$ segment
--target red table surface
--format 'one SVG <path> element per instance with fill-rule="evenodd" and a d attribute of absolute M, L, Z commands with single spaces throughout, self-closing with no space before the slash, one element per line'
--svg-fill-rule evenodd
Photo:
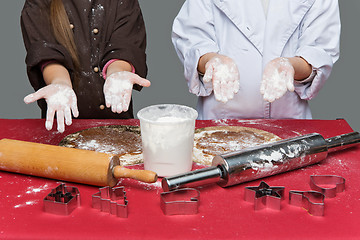
<path fill-rule="evenodd" d="M 100 239 L 104 238 L 133 239 L 360 239 L 360 200 L 359 178 L 360 174 L 360 147 L 355 147 L 341 152 L 333 153 L 319 164 L 262 179 L 271 186 L 285 186 L 285 198 L 282 202 L 280 212 L 267 208 L 255 211 L 252 203 L 244 201 L 244 187 L 249 186 L 258 186 L 261 180 L 250 182 L 227 188 L 222 188 L 215 184 L 198 188 L 201 194 L 200 199 L 199 213 L 195 215 L 182 215 L 170 216 L 164 215 L 160 207 L 160 194 L 162 190 L 159 181 L 155 184 L 145 184 L 130 180 L 120 180 L 119 185 L 125 186 L 128 202 L 128 218 L 120 218 L 91 208 L 91 196 L 99 191 L 97 187 L 73 183 L 65 184 L 79 188 L 82 205 L 67 216 L 61 216 L 48 213 L 43 211 L 43 199 L 52 189 L 59 185 L 60 181 L 0 171 L 0 239 L 14 238 L 45 239 Z M 196 128 L 217 125 L 237 125 L 257 128 L 273 132 L 283 138 L 287 138 L 308 133 L 318 132 L 326 138 L 353 131 L 345 120 L 219 120 L 215 121 L 197 121 Z M 86 128 L 107 125 L 139 125 L 138 120 L 75 120 L 62 134 L 55 131 L 46 131 L 42 119 L 28 119 L 20 120 L 0 119 L 0 139 L 7 138 L 56 145 L 66 135 Z M 310 215 L 306 210 L 289 204 L 289 190 L 310 191 L 309 181 L 311 175 L 337 175 L 346 178 L 346 190 L 335 197 L 325 200 L 325 213 L 322 217 Z"/>

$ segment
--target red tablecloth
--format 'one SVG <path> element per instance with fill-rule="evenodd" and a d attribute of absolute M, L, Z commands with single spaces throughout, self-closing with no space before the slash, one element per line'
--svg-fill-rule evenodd
<path fill-rule="evenodd" d="M 160 194 L 162 190 L 159 182 L 150 185 L 129 180 L 120 180 L 119 185 L 125 186 L 129 205 L 128 218 L 121 218 L 101 212 L 91 207 L 91 196 L 98 191 L 97 187 L 73 183 L 65 184 L 79 188 L 81 199 L 81 206 L 73 211 L 68 217 L 43 212 L 43 198 L 54 188 L 59 185 L 60 181 L 0 171 L 0 239 L 13 238 L 50 239 L 66 239 L 70 238 L 83 239 L 119 238 L 124 239 L 333 239 L 360 239 L 360 228 L 358 224 L 360 220 L 360 191 L 359 187 L 360 173 L 360 148 L 356 147 L 341 152 L 333 153 L 325 160 L 316 165 L 262 179 L 271 186 L 285 186 L 285 198 L 282 202 L 280 212 L 267 208 L 255 212 L 253 204 L 244 201 L 244 186 L 258 186 L 261 180 L 250 182 L 227 188 L 222 188 L 216 185 L 198 188 L 201 192 L 199 213 L 195 215 L 165 216 L 160 208 Z M 196 126 L 201 127 L 217 125 L 238 125 L 263 129 L 274 133 L 284 138 L 315 132 L 321 133 L 325 138 L 353 131 L 345 120 L 220 120 L 216 121 L 197 121 Z M 74 120 L 73 124 L 62 134 L 52 131 L 45 131 L 44 120 L 14 120 L 0 119 L 0 139 L 7 138 L 56 145 L 66 135 L 86 128 L 105 125 L 139 125 L 138 120 Z M 333 198 L 325 200 L 325 215 L 321 217 L 311 216 L 306 210 L 290 205 L 288 200 L 289 190 L 310 190 L 309 175 L 338 175 L 346 178 L 346 190 Z"/>

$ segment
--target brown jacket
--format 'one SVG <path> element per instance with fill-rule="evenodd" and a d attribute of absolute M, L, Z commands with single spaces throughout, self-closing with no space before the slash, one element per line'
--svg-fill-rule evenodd
<path fill-rule="evenodd" d="M 145 50 L 146 46 L 146 35 L 144 23 L 138 0 L 63 0 L 70 22 L 74 26 L 73 31 L 81 66 L 79 84 L 72 86 L 77 96 L 80 118 L 133 118 L 132 101 L 129 107 L 129 111 L 121 114 L 112 113 L 110 109 L 102 109 L 105 104 L 103 90 L 104 80 L 101 73 L 104 66 L 110 59 L 119 59 L 127 61 L 133 65 L 138 75 L 146 78 L 147 71 Z M 65 66 L 73 77 L 74 67 L 70 56 L 66 49 L 55 40 L 51 30 L 48 11 L 49 0 L 26 0 L 21 17 L 21 27 L 25 46 L 27 51 L 26 61 L 28 77 L 35 91 L 45 86 L 40 66 L 45 62 L 54 60 Z M 42 98 L 38 103 L 42 111 L 42 117 L 46 117 L 46 103 Z M 141 90 L 140 86 L 136 85 L 134 89 Z"/>

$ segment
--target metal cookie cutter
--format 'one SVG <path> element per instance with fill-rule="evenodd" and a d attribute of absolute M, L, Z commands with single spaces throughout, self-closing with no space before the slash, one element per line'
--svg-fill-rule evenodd
<path fill-rule="evenodd" d="M 345 189 L 345 180 L 343 177 L 332 175 L 311 175 L 310 178 L 310 188 L 314 190 L 320 192 L 326 196 L 326 197 L 331 198 L 335 197 L 337 193 L 343 192 Z"/>
<path fill-rule="evenodd" d="M 281 208 L 281 201 L 283 198 L 284 191 L 285 187 L 271 187 L 263 181 L 262 180 L 258 187 L 245 187 L 244 198 L 244 200 L 250 202 L 254 203 L 254 209 L 257 210 L 267 207 L 271 208 L 275 210 L 280 210 Z"/>
<path fill-rule="evenodd" d="M 191 188 L 183 188 L 185 189 L 180 189 L 168 192 L 164 192 L 160 194 L 160 206 L 162 210 L 165 215 L 192 215 L 198 213 L 199 202 L 200 198 L 200 193 L 198 190 Z"/>
<path fill-rule="evenodd" d="M 124 187 L 116 187 L 112 188 L 107 186 L 107 187 L 100 188 L 98 192 L 92 195 L 92 207 L 96 209 L 98 209 L 103 212 L 107 212 L 118 217 L 125 218 L 129 217 L 128 216 L 128 202 L 126 199 L 126 193 Z"/>
<path fill-rule="evenodd" d="M 43 201 L 44 205 L 44 209 L 46 212 L 61 215 L 68 215 L 76 208 L 80 206 L 80 194 L 77 188 L 75 187 L 65 186 L 65 184 L 60 184 L 59 186 L 54 189 L 45 197 Z"/>
<path fill-rule="evenodd" d="M 289 203 L 296 206 L 305 208 L 309 213 L 310 214 L 316 216 L 323 216 L 324 214 L 324 210 L 325 206 L 324 201 L 325 197 L 322 193 L 314 191 L 289 191 Z"/>

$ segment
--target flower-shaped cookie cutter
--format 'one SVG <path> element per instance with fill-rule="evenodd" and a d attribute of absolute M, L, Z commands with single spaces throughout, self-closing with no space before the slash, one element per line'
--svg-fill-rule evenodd
<path fill-rule="evenodd" d="M 179 189 L 167 192 L 160 193 L 160 206 L 162 210 L 165 215 L 193 215 L 198 213 L 198 209 L 200 202 L 200 193 L 198 190 L 191 188 L 182 188 L 184 189 Z"/>
<path fill-rule="evenodd" d="M 319 192 L 315 191 L 296 191 L 292 190 L 290 191 L 289 192 L 289 204 L 296 206 L 305 208 L 309 213 L 310 214 L 314 216 L 323 216 L 324 214 L 325 202 L 324 204 L 325 196 L 325 195 Z"/>
<path fill-rule="evenodd" d="M 284 191 L 285 187 L 270 187 L 266 182 L 262 181 L 261 182 L 258 187 L 245 187 L 244 196 L 244 200 L 248 202 L 252 202 L 254 205 L 254 209 L 257 210 L 264 209 L 262 208 L 268 207 L 275 210 L 280 210 L 281 208 L 281 200 L 283 199 Z"/>
<path fill-rule="evenodd" d="M 107 186 L 108 187 L 99 188 L 99 192 L 96 193 L 92 195 L 92 207 L 96 209 L 98 209 L 103 212 L 107 212 L 118 217 L 123 218 L 127 218 L 128 216 L 128 202 L 126 199 L 126 193 L 124 187 L 116 187 L 112 188 Z"/>
<path fill-rule="evenodd" d="M 337 193 L 343 192 L 345 189 L 345 180 L 343 177 L 334 175 L 311 175 L 310 178 L 310 186 L 312 190 L 320 192 L 326 196 L 324 197 L 331 198 L 336 197 Z"/>
<path fill-rule="evenodd" d="M 76 208 L 80 206 L 80 194 L 77 188 L 75 187 L 67 186 L 63 183 L 54 189 L 45 197 L 43 201 L 44 205 L 44 211 L 50 213 L 61 215 L 68 215 Z"/>

